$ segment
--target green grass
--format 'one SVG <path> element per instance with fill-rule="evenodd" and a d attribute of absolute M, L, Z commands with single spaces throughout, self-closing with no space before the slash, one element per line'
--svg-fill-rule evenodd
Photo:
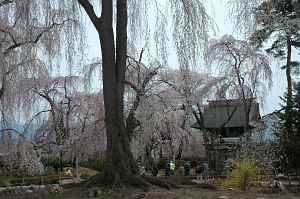
<path fill-rule="evenodd" d="M 11 182 L 12 181 L 17 179 L 17 177 L 9 176 L 0 176 L 0 186 L 8 186 L 12 185 Z"/>
<path fill-rule="evenodd" d="M 13 186 L 28 185 L 33 184 L 37 185 L 41 185 L 42 183 L 42 177 L 43 179 L 43 184 L 53 184 L 58 183 L 59 178 L 58 175 L 51 175 L 47 176 L 40 176 L 24 177 L 24 179 L 20 178 L 21 177 L 5 176 L 0 176 L 0 186 L 4 187 L 7 186 Z M 67 179 L 71 177 L 62 177 L 61 175 L 61 179 Z"/>

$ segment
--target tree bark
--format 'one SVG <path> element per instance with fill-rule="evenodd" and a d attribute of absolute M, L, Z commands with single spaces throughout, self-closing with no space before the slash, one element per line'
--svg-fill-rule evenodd
<path fill-rule="evenodd" d="M 102 1 L 102 16 L 100 38 L 103 62 L 103 84 L 105 113 L 105 121 L 107 132 L 107 151 L 106 166 L 104 172 L 104 178 L 107 186 L 118 187 L 123 187 L 130 181 L 130 176 L 138 173 L 137 166 L 134 166 L 133 160 L 133 156 L 130 151 L 128 137 L 125 130 L 125 125 L 123 115 L 123 100 L 124 86 L 126 62 L 126 47 L 127 39 L 126 30 L 127 20 L 126 1 L 117 0 L 117 23 L 116 60 L 115 59 L 114 37 L 112 25 L 112 1 Z"/>
<path fill-rule="evenodd" d="M 102 175 L 98 175 L 90 181 L 91 186 L 98 184 L 113 188 L 120 188 L 125 187 L 129 184 L 134 184 L 140 186 L 150 185 L 137 176 L 138 172 L 138 167 L 130 149 L 128 134 L 125 127 L 123 105 L 123 101 L 127 52 L 127 0 L 117 0 L 116 45 L 114 43 L 113 20 L 113 0 L 102 0 L 102 10 L 101 17 L 97 18 L 93 9 L 93 7 L 88 0 L 77 0 L 84 8 L 94 25 L 99 35 L 102 54 L 103 88 L 105 112 L 105 121 L 107 136 L 107 148 L 106 163 L 104 171 Z"/>
<path fill-rule="evenodd" d="M 10 73 L 10 71 L 6 71 L 8 72 L 5 72 L 2 78 L 2 85 L 0 89 L 0 101 L 3 97 L 6 89 L 7 81 L 7 77 Z M 3 65 L 2 67 L 4 67 Z"/>
<path fill-rule="evenodd" d="M 3 98 L 5 89 L 6 87 L 6 77 L 3 77 L 2 85 L 0 89 L 0 100 Z"/>
<path fill-rule="evenodd" d="M 291 132 L 292 130 L 292 125 L 291 111 L 292 93 L 292 87 L 291 70 L 291 46 L 290 39 L 288 39 L 287 42 L 287 58 L 286 69 L 287 87 L 287 102 L 286 100 L 287 106 L 286 104 L 287 117 L 288 131 Z"/>
<path fill-rule="evenodd" d="M 140 86 L 133 83 L 125 80 L 125 84 L 129 85 L 135 92 L 135 96 L 133 104 L 126 119 L 126 130 L 128 134 L 129 140 L 130 142 L 131 140 L 135 130 L 139 125 L 140 127 L 140 120 L 136 118 L 135 113 L 137 110 L 141 101 L 141 99 L 144 95 L 145 96 L 146 91 L 146 87 L 151 79 L 157 74 L 157 69 L 159 68 L 156 68 L 152 71 L 151 71 L 148 73 Z M 141 58 L 143 50 L 142 51 L 140 56 L 140 60 Z M 140 64 L 140 62 L 137 63 Z"/>
<path fill-rule="evenodd" d="M 291 42 L 289 37 L 287 40 L 287 55 L 286 70 L 287 86 L 287 90 L 286 107 L 286 111 L 285 109 L 286 115 L 286 132 L 284 132 L 283 137 L 284 148 L 287 149 L 288 147 L 288 141 L 289 143 L 288 137 L 293 131 L 293 127 L 292 122 L 293 124 L 292 111 L 292 88 L 291 69 Z M 284 157 L 284 161 L 285 167 L 287 167 L 287 163 L 288 161 L 286 157 Z"/>

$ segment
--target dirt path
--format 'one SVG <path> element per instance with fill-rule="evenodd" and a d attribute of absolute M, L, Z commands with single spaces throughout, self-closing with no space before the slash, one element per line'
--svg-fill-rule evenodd
<path fill-rule="evenodd" d="M 222 190 L 214 190 L 199 188 L 192 186 L 187 186 L 180 189 L 176 189 L 168 190 L 157 188 L 152 188 L 146 192 L 139 189 L 131 188 L 127 190 L 123 190 L 122 192 L 102 192 L 100 196 L 94 198 L 103 199 L 110 199 L 108 198 L 117 199 L 197 199 L 219 199 L 259 199 L 300 199 L 300 194 L 284 193 L 273 194 L 263 193 L 261 191 L 253 192 L 245 192 Z M 88 198 L 88 189 L 71 188 L 63 191 L 63 193 L 50 193 L 46 191 L 33 193 L 27 193 L 20 195 L 10 195 L 0 196 L 0 199 L 84 199 Z"/>

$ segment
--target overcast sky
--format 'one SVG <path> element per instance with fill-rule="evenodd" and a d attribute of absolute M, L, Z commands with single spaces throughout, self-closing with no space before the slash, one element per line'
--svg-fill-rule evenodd
<path fill-rule="evenodd" d="M 284 71 L 280 69 L 281 63 L 276 62 L 272 62 L 273 78 L 273 85 L 272 90 L 268 92 L 268 95 L 265 101 L 264 107 L 260 107 L 261 109 L 261 115 L 265 115 L 281 108 L 279 104 L 281 101 L 279 96 L 282 96 L 285 91 L 286 85 L 285 75 Z M 215 21 L 218 27 L 216 34 L 211 33 L 210 38 L 219 38 L 225 34 L 231 34 L 235 37 L 241 39 L 240 36 L 233 33 L 233 26 L 228 16 L 228 9 L 226 5 L 226 1 L 216 0 L 208 0 L 206 4 L 207 4 L 207 11 L 210 15 Z M 94 57 L 100 57 L 100 51 L 99 40 L 96 32 L 91 24 L 87 24 L 88 32 L 88 47 L 89 45 L 88 58 L 90 59 Z M 169 60 L 176 60 L 174 51 L 170 50 Z M 176 62 L 168 64 L 176 67 Z"/>

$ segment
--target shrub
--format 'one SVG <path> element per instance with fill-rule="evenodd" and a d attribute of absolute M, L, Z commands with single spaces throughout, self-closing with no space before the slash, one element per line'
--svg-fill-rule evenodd
<path fill-rule="evenodd" d="M 105 155 L 104 153 L 95 158 L 90 159 L 84 162 L 80 162 L 82 163 L 80 165 L 100 172 L 104 169 L 105 165 Z"/>
<path fill-rule="evenodd" d="M 166 168 L 169 161 L 167 160 L 169 159 L 167 159 L 163 157 L 159 159 L 158 162 L 158 166 L 157 164 L 158 168 L 159 169 L 165 169 Z"/>
<path fill-rule="evenodd" d="M 41 160 L 44 165 L 49 167 L 53 167 L 52 166 L 55 162 L 59 162 L 59 158 L 54 156 L 49 156 L 47 157 L 42 157 Z"/>
<path fill-rule="evenodd" d="M 55 186 L 51 188 L 51 192 L 54 193 L 62 193 L 63 192 L 63 188 L 60 186 Z"/>
<path fill-rule="evenodd" d="M 202 163 L 201 164 L 203 163 L 205 159 L 204 158 L 194 157 L 186 157 L 178 159 L 177 158 L 177 162 L 180 164 L 181 162 L 182 166 L 186 161 L 189 161 L 191 165 L 192 168 L 197 166 L 198 163 Z"/>
<path fill-rule="evenodd" d="M 239 160 L 234 163 L 234 167 L 232 172 L 229 174 L 225 180 L 222 185 L 225 187 L 230 188 L 228 187 L 234 188 L 232 187 L 238 188 L 244 191 L 250 189 L 254 184 L 255 179 L 256 179 L 258 174 L 258 170 L 255 165 L 253 160 Z"/>
<path fill-rule="evenodd" d="M 10 186 L 12 184 L 11 181 L 18 178 L 11 176 L 0 176 L 0 187 L 5 186 L 3 187 L 8 186 Z"/>

